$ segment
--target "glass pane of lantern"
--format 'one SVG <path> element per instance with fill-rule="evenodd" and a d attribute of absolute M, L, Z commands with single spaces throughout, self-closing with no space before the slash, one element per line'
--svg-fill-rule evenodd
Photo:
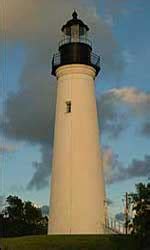
<path fill-rule="evenodd" d="M 84 27 L 80 27 L 80 36 L 84 36 L 85 32 L 85 28 Z"/>
<path fill-rule="evenodd" d="M 66 34 L 67 36 L 71 36 L 71 31 L 70 27 L 66 27 Z"/>
<path fill-rule="evenodd" d="M 79 25 L 73 25 L 71 28 L 71 41 L 74 42 L 78 42 L 79 40 Z"/>

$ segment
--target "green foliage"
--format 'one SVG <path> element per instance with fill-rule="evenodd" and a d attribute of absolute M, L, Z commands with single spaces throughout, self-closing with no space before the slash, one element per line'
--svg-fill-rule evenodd
<path fill-rule="evenodd" d="M 34 207 L 31 202 L 27 201 L 29 202 L 25 202 L 24 205 L 24 217 L 26 221 L 30 224 L 32 224 L 40 222 L 41 218 L 42 218 L 42 214 L 41 209 L 37 208 Z"/>
<path fill-rule="evenodd" d="M 47 232 L 48 219 L 47 217 L 43 217 L 42 214 L 41 209 L 37 208 L 29 201 L 24 202 L 16 196 L 9 196 L 6 201 L 8 205 L 5 208 L 0 215 L 0 236 L 5 237 L 20 236 L 27 235 L 46 234 Z"/>
<path fill-rule="evenodd" d="M 130 194 L 131 202 L 133 211 L 135 211 L 135 216 L 131 225 L 133 232 L 134 233 L 139 234 L 144 237 L 145 237 L 148 235 L 150 235 L 150 183 L 147 184 L 147 185 L 140 183 L 136 185 L 136 193 L 134 193 Z"/>
<path fill-rule="evenodd" d="M 6 200 L 9 205 L 5 210 L 5 215 L 8 215 L 11 221 L 12 220 L 21 220 L 23 216 L 23 212 L 24 208 L 23 207 L 24 205 L 21 199 L 20 199 L 16 196 L 8 196 Z"/>

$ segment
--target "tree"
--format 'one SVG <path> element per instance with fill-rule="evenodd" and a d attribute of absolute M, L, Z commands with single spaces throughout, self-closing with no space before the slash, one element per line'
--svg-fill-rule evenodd
<path fill-rule="evenodd" d="M 150 183 L 147 184 L 147 185 L 140 183 L 136 185 L 136 193 L 131 193 L 130 195 L 132 207 L 132 210 L 135 211 L 135 215 L 131 224 L 132 232 L 138 234 L 143 237 L 147 237 L 149 235 L 150 237 Z"/>
<path fill-rule="evenodd" d="M 0 232 L 0 236 L 6 237 L 9 236 L 9 237 L 14 236 L 32 235 L 41 234 L 46 234 L 47 232 L 48 219 L 47 217 L 43 217 L 42 214 L 41 209 L 37 208 L 29 201 L 27 201 L 23 202 L 21 199 L 16 196 L 10 196 L 5 200 L 7 201 L 7 205 L 0 215 L 0 225 L 1 223 Z"/>
<path fill-rule="evenodd" d="M 10 220 L 15 220 L 19 221 L 23 220 L 24 210 L 24 204 L 21 199 L 20 199 L 16 196 L 8 196 L 6 200 L 6 201 L 8 205 L 5 209 L 5 215 L 9 217 Z"/>
<path fill-rule="evenodd" d="M 36 224 L 41 220 L 42 216 L 42 214 L 41 209 L 37 208 L 34 206 L 33 205 L 30 201 L 28 201 L 24 203 L 24 217 L 26 222 L 30 224 Z"/>

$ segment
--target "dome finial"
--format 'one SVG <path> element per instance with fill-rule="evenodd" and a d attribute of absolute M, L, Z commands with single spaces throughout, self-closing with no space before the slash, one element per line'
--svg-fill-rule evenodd
<path fill-rule="evenodd" d="M 74 10 L 74 11 L 72 15 L 73 19 L 77 19 L 78 15 L 75 9 Z"/>

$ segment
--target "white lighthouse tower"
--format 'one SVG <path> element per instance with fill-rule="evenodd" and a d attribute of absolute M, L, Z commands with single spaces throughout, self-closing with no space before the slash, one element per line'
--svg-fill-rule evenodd
<path fill-rule="evenodd" d="M 91 42 L 87 39 L 87 35 L 89 28 L 77 16 L 77 14 L 74 10 L 73 18 L 66 23 L 62 28 L 64 38 L 59 44 L 59 53 L 54 55 L 52 63 L 52 74 L 57 77 L 58 84 L 57 91 L 56 116 L 55 127 L 53 157 L 51 187 L 50 211 L 48 231 L 48 234 L 103 234 L 105 221 L 105 207 L 104 202 L 105 198 L 104 181 L 100 146 L 99 141 L 99 134 L 95 94 L 94 80 L 100 69 L 100 57 L 92 53 L 92 47 Z"/>

